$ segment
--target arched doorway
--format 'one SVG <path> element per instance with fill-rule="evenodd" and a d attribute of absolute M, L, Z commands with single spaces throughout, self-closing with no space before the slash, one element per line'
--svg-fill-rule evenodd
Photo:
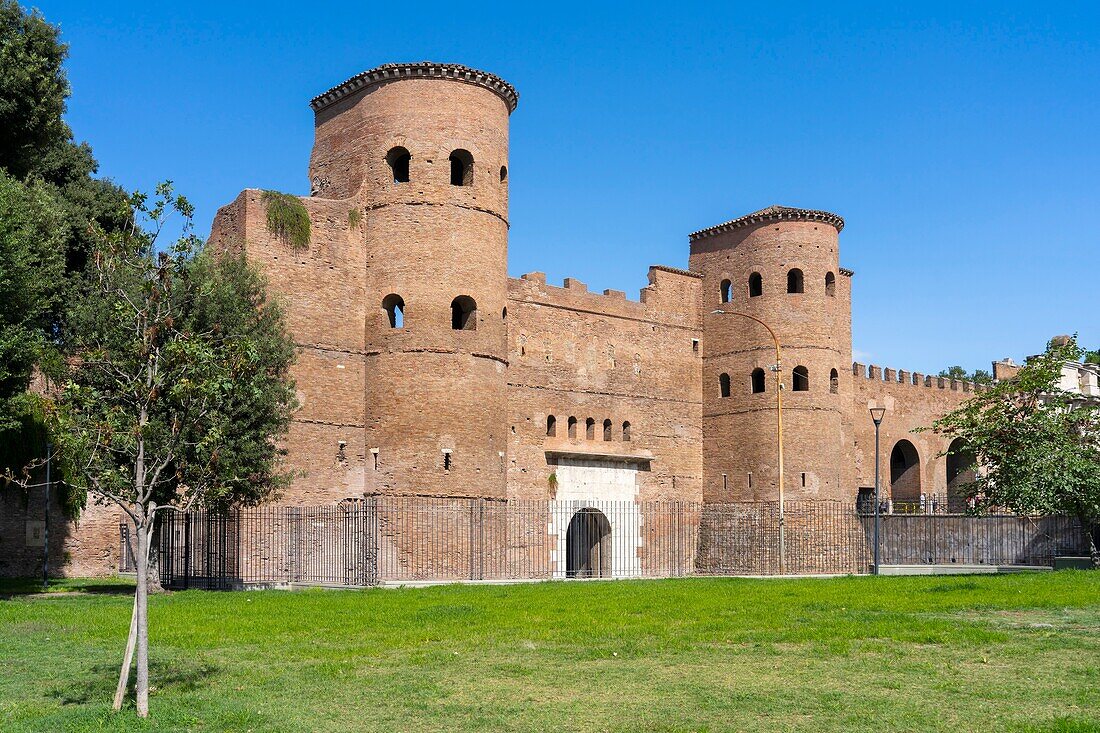
<path fill-rule="evenodd" d="M 604 513 L 592 508 L 586 508 L 577 512 L 570 521 L 566 536 L 566 577 L 573 578 L 611 577 L 612 571 L 611 526 Z"/>
<path fill-rule="evenodd" d="M 947 499 L 948 511 L 952 513 L 963 513 L 967 510 L 968 485 L 976 480 L 976 474 L 974 469 L 976 458 L 963 438 L 956 438 L 949 446 L 946 458 L 947 488 Z"/>
<path fill-rule="evenodd" d="M 914 445 L 909 441 L 904 439 L 897 442 L 891 451 L 890 462 L 891 497 L 895 511 L 917 511 L 920 507 L 921 484 L 919 455 Z"/>

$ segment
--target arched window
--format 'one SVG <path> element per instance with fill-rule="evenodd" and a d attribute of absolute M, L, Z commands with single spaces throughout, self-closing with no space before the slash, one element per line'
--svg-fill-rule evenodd
<path fill-rule="evenodd" d="M 765 392 L 765 373 L 763 369 L 758 367 L 751 372 L 751 389 L 752 393 L 761 393 Z"/>
<path fill-rule="evenodd" d="M 754 272 L 750 275 L 748 283 L 749 296 L 753 297 L 762 296 L 762 277 L 759 272 Z"/>
<path fill-rule="evenodd" d="M 730 396 L 731 392 L 731 386 L 730 375 L 727 373 L 723 373 L 719 375 L 720 389 L 720 396 L 724 398 Z"/>
<path fill-rule="evenodd" d="M 612 441 L 612 421 L 609 419 L 605 419 L 603 423 L 603 441 Z"/>
<path fill-rule="evenodd" d="M 546 437 L 556 437 L 556 419 L 554 415 L 548 415 L 546 421 Z"/>
<path fill-rule="evenodd" d="M 586 440 L 595 440 L 595 420 L 590 417 L 586 419 L 586 431 L 585 436 Z"/>
<path fill-rule="evenodd" d="M 576 439 L 577 425 L 577 418 L 574 416 L 569 416 L 567 423 L 567 435 L 569 439 Z"/>
<path fill-rule="evenodd" d="M 628 442 L 631 440 L 631 423 L 628 421 L 623 421 L 622 427 L 623 441 Z"/>
<path fill-rule="evenodd" d="M 838 393 L 839 383 L 838 372 L 835 368 L 830 371 L 830 391 L 833 395 Z"/>
<path fill-rule="evenodd" d="M 403 299 L 398 294 L 389 294 L 383 300 L 381 305 L 387 315 L 389 327 L 398 329 L 403 328 L 403 312 L 405 305 Z"/>
<path fill-rule="evenodd" d="M 898 440 L 891 452 L 890 464 L 891 497 L 894 503 L 895 511 L 913 511 L 918 508 L 921 492 L 920 460 L 919 455 L 914 445 L 909 440 Z"/>
<path fill-rule="evenodd" d="M 787 293 L 804 293 L 804 276 L 802 270 L 794 268 L 789 271 L 787 277 Z"/>
<path fill-rule="evenodd" d="M 728 303 L 731 299 L 731 281 L 727 279 L 721 280 L 720 290 L 721 303 Z"/>
<path fill-rule="evenodd" d="M 393 182 L 394 184 L 406 183 L 410 181 L 410 163 L 411 157 L 409 152 L 406 148 L 398 146 L 391 149 L 386 156 L 386 161 L 391 170 Z"/>
<path fill-rule="evenodd" d="M 825 277 L 825 289 L 826 295 L 831 297 L 835 296 L 835 276 L 832 272 L 828 272 Z"/>
<path fill-rule="evenodd" d="M 502 183 L 506 182 L 508 174 L 508 170 L 506 166 L 501 166 L 499 174 L 500 176 L 500 182 Z"/>
<path fill-rule="evenodd" d="M 507 318 L 507 307 L 503 307 L 501 316 L 503 322 L 506 322 Z"/>
<path fill-rule="evenodd" d="M 451 322 L 453 330 L 476 330 L 477 322 L 477 317 L 476 302 L 469 296 L 462 295 L 455 298 L 451 304 Z"/>
<path fill-rule="evenodd" d="M 792 385 L 793 391 L 809 391 L 809 385 L 808 369 L 804 366 L 797 366 L 793 369 L 792 376 Z"/>
<path fill-rule="evenodd" d="M 450 184 L 456 186 L 472 186 L 473 182 L 473 157 L 467 150 L 459 149 L 451 153 L 449 158 L 450 162 Z"/>

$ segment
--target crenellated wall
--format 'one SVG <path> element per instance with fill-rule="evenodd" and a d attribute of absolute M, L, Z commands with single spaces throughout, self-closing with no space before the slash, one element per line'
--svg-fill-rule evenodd
<path fill-rule="evenodd" d="M 573 277 L 554 287 L 541 272 L 508 278 L 509 123 L 518 95 L 502 78 L 462 66 L 426 63 L 383 65 L 357 75 L 312 100 L 316 137 L 308 171 L 312 196 L 298 199 L 310 218 L 310 243 L 299 249 L 269 230 L 264 192 L 248 188 L 216 214 L 208 246 L 243 253 L 266 274 L 271 295 L 281 299 L 300 352 L 293 372 L 301 405 L 284 444 L 295 481 L 278 501 L 302 507 L 379 494 L 461 497 L 587 500 L 774 501 L 778 496 L 775 350 L 766 323 L 781 344 L 786 499 L 854 500 L 874 479 L 874 427 L 868 408 L 885 406 L 880 449 L 883 497 L 910 500 L 923 494 L 949 495 L 962 479 L 949 477 L 946 440 L 924 429 L 983 387 L 965 382 L 852 363 L 851 323 L 852 271 L 840 266 L 839 236 L 845 221 L 830 212 L 775 206 L 690 234 L 689 270 L 653 265 L 636 302 L 617 290 L 594 293 Z M 117 568 L 118 513 L 97 506 L 76 525 L 58 520 L 53 542 L 60 572 L 99 574 Z M 25 537 L 45 509 L 0 495 L 0 575 L 33 570 L 38 554 Z M 993 365 L 996 379 L 1011 378 L 1018 367 L 1006 360 Z"/>
<path fill-rule="evenodd" d="M 910 496 L 922 493 L 943 498 L 948 494 L 948 460 L 943 454 L 950 446 L 947 439 L 930 431 L 915 432 L 919 428 L 929 428 L 935 420 L 958 407 L 967 399 L 987 387 L 970 382 L 877 366 L 854 363 L 851 368 L 852 386 L 852 410 L 849 418 L 853 440 L 850 447 L 855 487 L 874 487 L 875 432 L 869 409 L 873 407 L 885 407 L 886 411 L 880 427 L 880 491 L 883 497 L 890 497 L 900 493 L 892 485 L 891 456 L 899 442 L 908 441 L 915 449 L 919 463 L 919 486 L 906 485 Z"/>
<path fill-rule="evenodd" d="M 509 337 L 508 410 L 511 427 L 509 439 L 509 495 L 527 498 L 554 498 L 555 490 L 549 479 L 561 458 L 591 459 L 638 467 L 638 499 L 701 499 L 701 408 L 700 277 L 692 272 L 651 266 L 648 286 L 640 290 L 640 301 L 629 301 L 621 291 L 589 292 L 583 283 L 568 277 L 562 287 L 549 286 L 543 273 L 531 273 L 509 281 Z M 555 417 L 554 436 L 547 435 L 547 417 Z M 575 438 L 569 438 L 569 418 L 576 418 Z M 604 421 L 611 420 L 610 440 L 604 440 Z M 594 421 L 593 438 L 587 438 L 586 421 Z M 624 423 L 629 423 L 628 437 L 624 436 Z"/>

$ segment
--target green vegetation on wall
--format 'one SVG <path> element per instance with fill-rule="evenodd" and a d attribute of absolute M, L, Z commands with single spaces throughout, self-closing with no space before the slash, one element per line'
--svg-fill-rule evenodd
<path fill-rule="evenodd" d="M 358 227 L 361 222 L 362 215 L 359 209 L 355 208 L 349 209 L 348 216 L 348 221 L 349 227 L 354 228 Z"/>
<path fill-rule="evenodd" d="M 276 191 L 264 190 L 262 197 L 266 207 L 266 220 L 268 230 L 291 245 L 294 249 L 305 249 L 311 242 L 311 226 L 308 212 L 298 197 Z"/>

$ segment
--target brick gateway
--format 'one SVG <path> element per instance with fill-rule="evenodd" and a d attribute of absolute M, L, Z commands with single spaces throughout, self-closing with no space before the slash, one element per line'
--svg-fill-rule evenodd
<path fill-rule="evenodd" d="M 594 293 L 573 277 L 553 286 L 541 272 L 508 276 L 509 186 L 536 171 L 509 170 L 509 129 L 519 98 L 514 86 L 492 74 L 456 64 L 386 64 L 357 75 L 311 100 L 316 132 L 308 172 L 310 195 L 298 199 L 309 217 L 309 243 L 299 248 L 268 228 L 264 191 L 247 189 L 217 213 L 208 241 L 211 248 L 244 253 L 265 272 L 272 294 L 282 299 L 300 355 L 293 372 L 301 404 L 286 440 L 287 460 L 296 477 L 271 516 L 352 502 L 400 502 L 397 495 L 412 492 L 445 506 L 477 502 L 495 517 L 504 507 L 547 506 L 616 502 L 645 527 L 645 507 L 679 502 L 693 516 L 723 515 L 720 507 L 777 500 L 774 392 L 783 381 L 787 499 L 798 502 L 856 503 L 874 482 L 874 432 L 867 407 L 886 407 L 882 431 L 883 496 L 897 506 L 917 506 L 934 494 L 957 511 L 968 475 L 942 435 L 912 432 L 961 404 L 978 385 L 852 362 L 851 323 L 854 272 L 840 265 L 841 216 L 818 210 L 773 205 L 687 235 L 686 268 L 653 265 L 636 301 L 616 289 Z M 91 505 L 77 523 L 67 522 L 56 503 L 51 510 L 51 567 L 75 575 L 109 574 L 118 567 L 117 509 Z M 0 575 L 34 574 L 39 555 L 29 538 L 42 517 L 37 504 L 0 496 Z M 617 562 L 646 573 L 646 556 L 629 553 L 610 518 L 587 515 L 574 527 L 576 536 L 603 535 L 575 564 L 576 574 Z M 771 339 L 750 319 L 712 313 L 719 309 L 748 314 L 772 326 L 783 346 L 783 370 L 776 374 Z M 559 572 L 543 558 L 540 573 Z M 459 524 L 455 544 L 469 541 Z"/>

